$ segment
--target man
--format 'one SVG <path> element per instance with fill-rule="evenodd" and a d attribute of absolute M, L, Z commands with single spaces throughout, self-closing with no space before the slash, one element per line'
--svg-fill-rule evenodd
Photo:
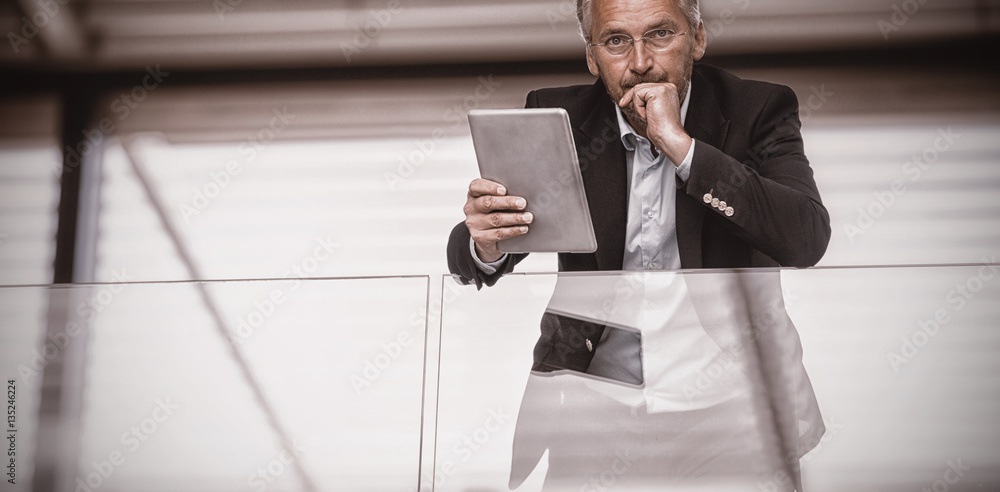
<path fill-rule="evenodd" d="M 796 96 L 788 87 L 741 79 L 714 67 L 694 64 L 704 56 L 707 40 L 697 0 L 579 0 L 578 13 L 589 69 L 598 79 L 594 85 L 537 90 L 528 94 L 526 107 L 562 107 L 569 113 L 598 248 L 594 254 L 559 254 L 559 271 L 658 270 L 783 266 L 806 267 L 815 265 L 825 253 L 830 237 L 830 225 L 803 148 Z M 448 245 L 449 269 L 468 283 L 492 285 L 524 258 L 523 254 L 502 254 L 496 245 L 499 240 L 530 233 L 531 216 L 524 198 L 508 195 L 502 184 L 476 178 L 469 186 L 464 222 L 454 227 Z M 541 336 L 535 348 L 533 371 L 540 374 L 569 370 L 627 383 L 646 383 L 640 353 L 641 337 L 588 320 L 546 313 L 542 319 Z M 800 363 L 800 353 L 791 349 L 780 359 L 786 366 Z M 800 436 L 792 417 L 779 435 Z M 722 306 L 744 304 L 740 297 L 716 299 Z M 669 356 L 684 359 L 687 348 L 668 343 L 675 351 Z M 804 399 L 815 409 L 810 387 Z M 794 468 L 804 449 L 796 448 Z M 708 414 L 725 415 L 713 407 Z"/>
<path fill-rule="evenodd" d="M 741 79 L 714 67 L 693 64 L 704 56 L 707 42 L 697 0 L 578 0 L 578 13 L 589 70 L 600 79 L 594 85 L 536 90 L 527 95 L 527 107 L 563 107 L 569 112 L 598 246 L 594 254 L 559 254 L 559 271 L 573 271 L 781 266 L 806 267 L 815 265 L 824 254 L 830 238 L 830 225 L 803 148 L 796 96 L 788 87 Z M 526 256 L 500 254 L 497 241 L 529 232 L 532 215 L 520 212 L 528 205 L 522 197 L 508 196 L 503 185 L 478 178 L 469 185 L 465 222 L 455 227 L 448 242 L 449 269 L 467 281 L 490 286 Z"/>

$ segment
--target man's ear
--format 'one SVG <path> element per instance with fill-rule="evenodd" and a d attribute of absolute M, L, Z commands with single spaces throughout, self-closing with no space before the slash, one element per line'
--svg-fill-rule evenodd
<path fill-rule="evenodd" d="M 704 22 L 700 22 L 695 35 L 695 45 L 693 51 L 693 61 L 700 61 L 703 57 L 706 51 L 707 45 L 707 35 Z"/>
<path fill-rule="evenodd" d="M 588 68 L 591 74 L 596 77 L 600 75 L 600 71 L 594 56 L 592 47 L 588 45 L 586 48 L 586 57 Z"/>

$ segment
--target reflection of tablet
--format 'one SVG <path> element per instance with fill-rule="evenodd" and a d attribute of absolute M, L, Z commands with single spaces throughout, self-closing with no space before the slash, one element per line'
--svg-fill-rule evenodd
<path fill-rule="evenodd" d="M 499 241 L 498 246 L 501 251 L 509 253 L 546 252 L 588 253 L 596 251 L 597 245 L 569 121 L 568 115 L 563 108 L 550 109 L 474 110 L 469 112 L 470 125 L 481 176 L 504 185 L 508 191 L 508 195 L 524 197 L 527 202 L 527 210 L 535 215 L 526 235 Z"/>

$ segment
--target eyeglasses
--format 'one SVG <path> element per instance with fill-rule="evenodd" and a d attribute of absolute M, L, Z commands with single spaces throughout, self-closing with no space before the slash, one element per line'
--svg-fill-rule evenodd
<path fill-rule="evenodd" d="M 687 34 L 687 32 L 677 33 L 668 29 L 654 29 L 644 34 L 641 39 L 645 46 L 654 51 L 659 52 L 666 51 L 670 46 L 675 37 Z M 617 56 L 625 55 L 630 52 L 636 40 L 627 35 L 621 34 L 617 34 L 609 37 L 600 43 L 589 43 L 589 46 L 602 46 L 610 55 Z"/>

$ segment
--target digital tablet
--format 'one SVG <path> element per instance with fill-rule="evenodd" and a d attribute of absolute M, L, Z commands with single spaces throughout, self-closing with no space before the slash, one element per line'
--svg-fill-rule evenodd
<path fill-rule="evenodd" d="M 468 116 L 479 167 L 482 178 L 505 185 L 508 195 L 524 197 L 527 203 L 526 210 L 535 216 L 527 234 L 498 242 L 499 250 L 506 253 L 549 252 L 588 253 L 596 251 L 597 245 L 567 111 L 560 108 L 548 109 L 472 110 Z"/>

